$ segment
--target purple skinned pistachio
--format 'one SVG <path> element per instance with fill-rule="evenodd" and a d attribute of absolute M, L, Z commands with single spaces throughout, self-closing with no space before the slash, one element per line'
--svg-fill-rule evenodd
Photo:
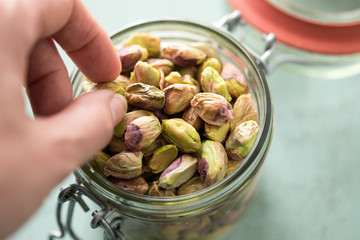
<path fill-rule="evenodd" d="M 227 167 L 228 158 L 225 150 L 223 146 L 220 142 L 208 140 L 203 142 L 200 150 L 201 154 L 198 164 L 198 170 L 202 182 L 205 186 L 209 186 L 214 184 L 220 181 L 224 178 Z"/>
<path fill-rule="evenodd" d="M 221 63 L 221 59 L 216 49 L 213 47 L 216 47 L 209 44 L 210 43 L 202 42 L 192 42 L 187 45 L 189 46 L 200 50 L 206 54 L 207 58 L 217 58 Z"/>
<path fill-rule="evenodd" d="M 134 120 L 128 125 L 127 125 L 124 137 L 125 143 L 128 148 L 134 151 L 137 151 L 152 144 L 155 140 L 161 133 L 161 126 L 159 121 L 157 117 L 153 116 L 144 116 Z"/>
<path fill-rule="evenodd" d="M 169 45 L 163 49 L 162 53 L 164 57 L 170 60 L 176 65 L 184 67 L 189 66 L 194 66 L 199 64 L 203 61 L 204 61 L 206 57 L 205 53 L 198 49 L 183 45 Z"/>
<path fill-rule="evenodd" d="M 144 48 L 139 45 L 131 45 L 121 49 L 117 52 L 121 62 L 122 66 L 122 73 L 132 71 L 137 62 L 146 60 L 148 56 L 148 52 L 146 48 Z"/>
<path fill-rule="evenodd" d="M 126 127 L 129 123 L 137 118 L 144 116 L 151 116 L 154 114 L 150 112 L 143 110 L 135 110 L 125 114 L 125 115 L 121 122 L 114 128 L 114 132 L 113 135 L 117 137 L 123 137 L 124 133 L 125 133 Z"/>
<path fill-rule="evenodd" d="M 128 191 L 139 194 L 145 194 L 148 190 L 148 184 L 144 178 L 142 177 L 137 177 L 130 179 L 123 179 L 112 177 L 110 177 L 109 180 L 111 182 L 116 185 L 116 186 L 125 190 Z"/>
<path fill-rule="evenodd" d="M 164 170 L 160 176 L 159 181 L 159 186 L 166 189 L 173 189 L 179 186 L 184 183 L 192 177 L 196 171 L 197 163 L 197 158 L 194 157 L 190 155 L 185 154 L 175 160 Z"/>
<path fill-rule="evenodd" d="M 191 101 L 191 105 L 199 116 L 206 122 L 212 125 L 220 126 L 230 122 L 233 118 L 233 110 L 231 104 L 222 96 L 215 93 L 203 92 L 195 95 Z"/>

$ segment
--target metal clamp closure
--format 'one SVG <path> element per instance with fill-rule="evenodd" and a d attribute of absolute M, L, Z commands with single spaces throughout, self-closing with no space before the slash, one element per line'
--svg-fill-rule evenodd
<path fill-rule="evenodd" d="M 317 60 L 313 60 L 308 58 L 300 57 L 293 54 L 277 54 L 275 57 L 274 54 L 275 48 L 277 44 L 276 35 L 273 33 L 266 34 L 263 32 L 262 37 L 264 41 L 264 48 L 262 54 L 259 54 L 242 42 L 242 44 L 245 48 L 255 59 L 259 66 L 263 69 L 266 74 L 272 71 L 279 65 L 285 63 L 292 63 L 305 66 L 328 66 L 328 64 Z M 213 25 L 223 31 L 227 32 L 228 34 L 233 35 L 234 28 L 237 26 L 245 26 L 247 23 L 242 17 L 241 11 L 236 10 L 231 13 L 224 16 L 218 22 Z M 270 62 L 270 57 L 272 58 Z"/>
<path fill-rule="evenodd" d="M 268 71 L 268 62 L 269 58 L 272 54 L 274 52 L 276 40 L 276 37 L 274 33 L 271 33 L 267 34 L 263 34 L 263 38 L 265 42 L 264 50 L 262 54 L 260 55 L 258 54 L 250 48 L 243 44 L 243 45 L 250 54 L 254 57 L 256 61 L 264 71 L 266 74 Z M 242 15 L 240 11 L 235 10 L 231 13 L 226 15 L 223 17 L 216 23 L 214 25 L 224 31 L 230 34 L 236 25 L 237 26 L 246 24 L 246 22 L 242 19 Z"/>
<path fill-rule="evenodd" d="M 106 219 L 115 211 L 108 207 L 107 204 L 95 196 L 87 189 L 79 184 L 71 184 L 71 185 L 64 187 L 61 191 L 58 197 L 58 201 L 56 213 L 57 221 L 60 231 L 53 231 L 50 235 L 49 239 L 52 240 L 65 238 L 64 237 L 67 231 L 71 237 L 76 240 L 81 240 L 74 232 L 72 228 L 72 221 L 75 203 L 79 203 L 82 208 L 85 212 L 89 211 L 89 208 L 82 198 L 82 194 L 87 197 L 98 206 L 100 207 L 100 210 L 93 211 L 92 216 L 93 218 L 90 224 L 90 226 L 94 229 L 99 227 L 103 228 L 106 235 L 108 239 L 113 240 L 126 240 L 120 229 L 123 221 L 122 217 L 116 217 L 112 219 L 110 223 Z M 61 216 L 62 208 L 64 203 L 69 202 L 69 206 L 65 223 L 63 223 Z"/>

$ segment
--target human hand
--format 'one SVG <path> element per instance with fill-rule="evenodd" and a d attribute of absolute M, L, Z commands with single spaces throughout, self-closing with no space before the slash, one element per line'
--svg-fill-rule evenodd
<path fill-rule="evenodd" d="M 102 90 L 84 94 L 73 101 L 72 96 L 72 87 L 65 66 L 60 57 L 54 44 L 54 39 L 64 49 L 74 62 L 87 77 L 96 82 L 114 80 L 121 71 L 121 64 L 106 33 L 94 19 L 80 0 L 0 0 L 0 111 L 0 190 L 1 194 L 0 215 L 0 240 L 22 225 L 40 205 L 51 189 L 59 183 L 74 170 L 109 141 L 114 127 L 122 118 L 126 110 L 125 101 L 120 95 L 110 91 Z M 26 115 L 23 98 L 22 86 L 26 87 L 35 116 L 35 121 Z"/>

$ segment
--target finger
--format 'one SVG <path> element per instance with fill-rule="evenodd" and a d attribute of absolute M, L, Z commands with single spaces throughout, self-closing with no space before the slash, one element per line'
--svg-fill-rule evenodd
<path fill-rule="evenodd" d="M 69 104 L 72 100 L 72 86 L 69 79 L 65 64 L 63 63 L 54 43 L 49 37 L 38 42 L 33 49 L 29 59 L 28 79 L 27 88 L 28 95 L 35 115 L 50 115 L 61 110 Z"/>
<path fill-rule="evenodd" d="M 126 111 L 127 107 L 125 99 L 120 95 L 108 90 L 99 90 L 81 95 L 76 99 L 62 111 L 57 114 L 38 121 L 42 126 L 42 130 L 47 132 L 48 142 L 53 145 L 48 147 L 55 150 L 54 154 L 62 155 L 64 159 L 76 160 L 73 166 L 76 167 L 100 149 L 104 148 L 111 138 L 115 126 L 123 117 Z"/>
<path fill-rule="evenodd" d="M 106 32 L 94 18 L 80 0 L 73 0 L 73 6 L 68 20 L 62 28 L 53 35 L 54 39 L 58 42 L 84 74 L 90 79 L 96 82 L 110 81 L 115 79 L 121 73 L 121 64 L 111 41 Z M 42 12 L 44 21 L 48 21 L 48 19 L 54 21 L 52 13 L 60 10 L 53 6 L 49 11 Z M 47 24 L 44 28 L 43 35 L 51 33 L 56 24 Z M 58 4 L 52 4 L 56 6 Z M 54 0 L 49 1 L 53 2 Z"/>
<path fill-rule="evenodd" d="M 85 75 L 90 79 L 96 82 L 110 81 L 115 79 L 121 73 L 121 65 L 120 60 L 117 55 L 111 41 L 106 32 L 95 19 L 80 0 L 64 0 L 60 1 L 56 0 L 35 0 L 34 6 L 36 6 L 31 13 L 35 16 L 34 27 L 35 31 L 34 42 L 41 38 L 52 36 L 61 46 Z M 22 0 L 26 3 L 28 1 Z"/>

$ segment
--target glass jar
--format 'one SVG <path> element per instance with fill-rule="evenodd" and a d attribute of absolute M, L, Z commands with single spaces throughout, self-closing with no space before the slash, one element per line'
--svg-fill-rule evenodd
<path fill-rule="evenodd" d="M 207 239 L 215 239 L 224 234 L 239 218 L 251 201 L 259 176 L 260 170 L 269 149 L 273 130 L 273 110 L 268 86 L 263 71 L 256 62 L 252 55 L 236 40 L 229 34 L 217 28 L 183 20 L 154 20 L 139 22 L 118 31 L 111 37 L 115 46 L 121 47 L 122 40 L 134 33 L 141 32 L 151 34 L 162 38 L 162 46 L 172 43 L 185 43 L 197 41 L 210 43 L 219 53 L 224 62 L 230 62 L 245 70 L 247 75 L 251 93 L 257 105 L 260 130 L 259 131 L 254 146 L 240 166 L 223 180 L 203 190 L 187 195 L 171 197 L 158 197 L 135 194 L 119 188 L 98 174 L 87 164 L 78 169 L 74 172 L 79 183 L 64 189 L 59 197 L 58 214 L 59 225 L 63 227 L 61 221 L 61 204 L 70 199 L 73 207 L 74 202 L 79 202 L 83 207 L 84 203 L 79 196 L 83 194 L 91 198 L 102 209 L 93 213 L 92 227 L 102 226 L 105 230 L 104 239 L 144 239 L 151 240 L 160 239 L 164 240 Z M 77 69 L 72 76 L 74 91 L 74 98 L 82 92 L 81 82 L 82 74 Z"/>

